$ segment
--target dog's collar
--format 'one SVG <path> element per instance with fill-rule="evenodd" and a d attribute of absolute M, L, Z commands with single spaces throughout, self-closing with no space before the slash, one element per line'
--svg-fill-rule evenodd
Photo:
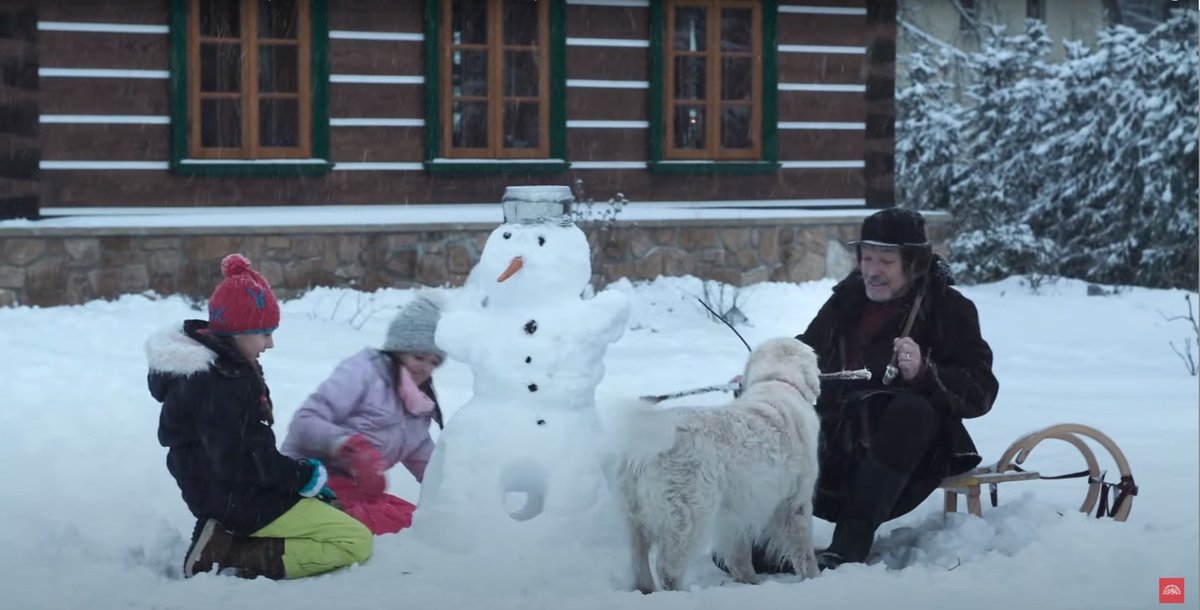
<path fill-rule="evenodd" d="M 790 386 L 802 396 L 806 396 L 804 391 L 800 387 L 789 381 L 784 379 L 774 378 L 766 378 L 761 381 L 772 381 L 776 382 L 783 383 Z"/>

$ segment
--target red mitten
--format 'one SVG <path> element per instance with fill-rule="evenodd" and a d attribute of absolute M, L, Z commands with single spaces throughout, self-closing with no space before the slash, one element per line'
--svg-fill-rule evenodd
<path fill-rule="evenodd" d="M 379 451 L 362 435 L 353 435 L 343 443 L 339 451 L 339 456 L 349 470 L 358 488 L 364 493 L 370 495 L 380 495 L 386 490 L 385 467 L 384 461 Z"/>

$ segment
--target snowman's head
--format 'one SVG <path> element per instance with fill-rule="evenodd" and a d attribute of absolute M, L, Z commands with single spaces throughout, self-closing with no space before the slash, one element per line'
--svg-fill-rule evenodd
<path fill-rule="evenodd" d="M 545 222 L 536 224 L 506 223 L 495 229 L 488 238 L 478 263 L 471 276 L 492 302 L 499 300 L 537 301 L 547 298 L 578 298 L 591 280 L 590 250 L 585 234 L 575 225 Z"/>

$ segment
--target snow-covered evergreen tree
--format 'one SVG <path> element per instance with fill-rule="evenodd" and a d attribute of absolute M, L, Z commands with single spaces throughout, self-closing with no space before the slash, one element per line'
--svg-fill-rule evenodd
<path fill-rule="evenodd" d="M 968 281 L 986 281 L 1013 274 L 1052 273 L 1107 283 L 1194 287 L 1197 282 L 1197 229 L 1200 120 L 1200 68 L 1197 52 L 1197 11 L 1180 11 L 1148 35 L 1120 25 L 1100 31 L 1095 49 L 1068 41 L 1065 61 L 1056 64 L 1045 61 L 1051 44 L 1040 21 L 1028 22 L 1024 35 L 1008 36 L 1001 29 L 990 28 L 982 50 L 966 60 L 967 100 L 959 107 L 953 101 L 951 81 L 926 54 L 918 54 L 910 69 L 910 85 L 898 92 L 897 189 L 902 204 L 918 207 L 942 207 L 952 212 L 957 229 L 950 246 L 957 271 Z"/>
<path fill-rule="evenodd" d="M 949 244 L 956 271 L 967 280 L 988 281 L 1011 274 L 1046 273 L 1054 261 L 1054 244 L 1033 234 L 1024 221 L 1024 214 L 1045 183 L 1044 164 L 1037 146 L 1042 139 L 1041 128 L 1057 110 L 1054 97 L 1045 95 L 1049 69 L 1045 61 L 1052 44 L 1041 21 L 1027 20 L 1025 33 L 1010 37 L 1000 26 L 990 26 L 981 51 L 970 56 L 968 65 L 972 80 L 966 87 L 967 103 L 962 113 L 963 142 L 951 189 L 951 209 L 956 225 L 956 237 Z"/>
<path fill-rule="evenodd" d="M 954 99 L 954 86 L 947 77 L 952 58 L 944 51 L 936 51 L 927 45 L 922 45 L 908 60 L 907 79 L 910 84 L 896 93 L 896 199 L 905 206 L 920 209 L 948 209 L 950 205 L 950 192 L 959 150 L 960 110 Z"/>
<path fill-rule="evenodd" d="M 1178 11 L 1174 16 L 1150 34 L 1148 60 L 1151 68 L 1143 72 L 1151 79 L 1146 90 L 1152 94 L 1143 101 L 1144 130 L 1139 143 L 1143 148 L 1141 169 L 1147 177 L 1142 195 L 1142 223 L 1144 247 L 1135 280 L 1139 284 L 1196 287 L 1198 260 L 1197 206 L 1200 201 L 1200 157 L 1196 144 L 1200 136 L 1200 121 L 1197 110 L 1200 105 L 1200 64 L 1196 42 L 1199 20 L 1195 11 Z"/>

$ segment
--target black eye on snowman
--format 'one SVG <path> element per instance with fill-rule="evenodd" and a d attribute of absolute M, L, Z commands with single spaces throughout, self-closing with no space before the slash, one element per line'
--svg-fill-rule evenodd
<path fill-rule="evenodd" d="M 538 245 L 543 247 L 546 241 L 546 240 L 543 236 L 539 236 L 538 239 Z"/>
<path fill-rule="evenodd" d="M 510 232 L 504 232 L 501 236 L 505 239 L 510 239 L 512 235 L 512 233 Z"/>

